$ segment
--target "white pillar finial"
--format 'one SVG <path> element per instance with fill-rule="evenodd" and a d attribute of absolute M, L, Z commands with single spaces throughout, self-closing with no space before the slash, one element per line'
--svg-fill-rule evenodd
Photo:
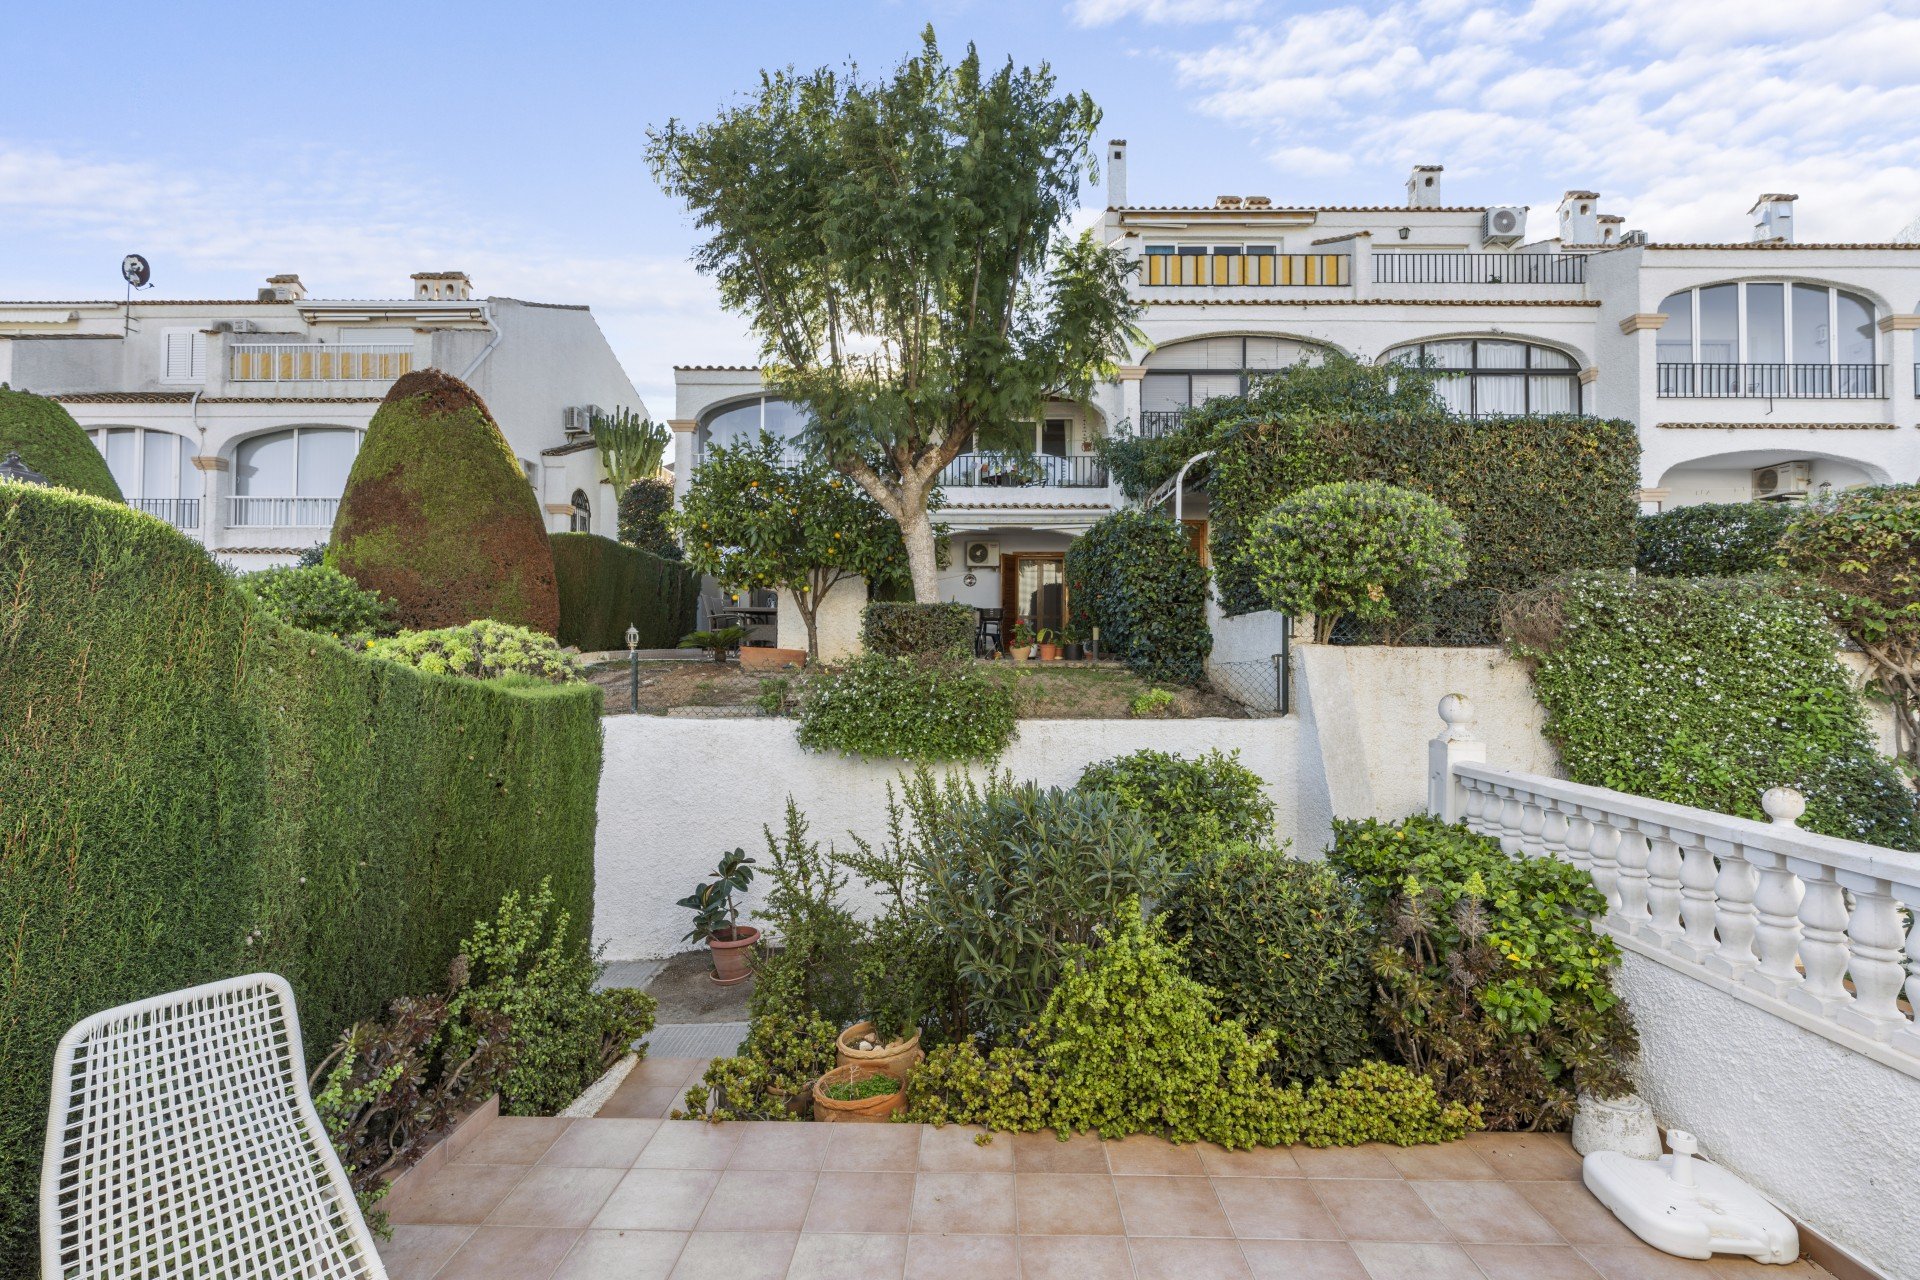
<path fill-rule="evenodd" d="M 1466 813 L 1466 790 L 1454 775 L 1454 764 L 1466 762 L 1485 763 L 1487 745 L 1472 734 L 1473 710 L 1470 700 L 1459 693 L 1449 693 L 1438 703 L 1438 711 L 1445 728 L 1429 742 L 1429 811 L 1444 822 L 1460 822 Z"/>
<path fill-rule="evenodd" d="M 1792 787 L 1778 786 L 1766 790 L 1761 797 L 1762 807 L 1773 824 L 1794 827 L 1808 805 L 1800 792 Z"/>
<path fill-rule="evenodd" d="M 1465 741 L 1473 739 L 1472 727 L 1475 721 L 1474 709 L 1469 699 L 1463 694 L 1449 693 L 1438 702 L 1438 714 L 1446 727 L 1441 736 L 1450 741 Z"/>

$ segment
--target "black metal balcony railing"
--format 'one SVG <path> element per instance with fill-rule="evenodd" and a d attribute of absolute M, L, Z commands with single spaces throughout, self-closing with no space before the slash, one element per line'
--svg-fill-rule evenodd
<path fill-rule="evenodd" d="M 1853 399 L 1880 399 L 1886 397 L 1886 364 L 1742 363 L 1662 363 L 1657 366 L 1657 395 L 1666 398 Z"/>
<path fill-rule="evenodd" d="M 1373 280 L 1377 283 L 1442 284 L 1576 284 L 1585 282 L 1586 256 L 1578 254 L 1533 253 L 1394 252 L 1373 254 Z"/>
<path fill-rule="evenodd" d="M 157 517 L 176 528 L 184 530 L 194 530 L 200 527 L 200 498 L 137 498 L 132 501 L 132 505 L 139 510 Z"/>
<path fill-rule="evenodd" d="M 957 456 L 940 474 L 939 483 L 944 487 L 1016 487 L 1039 486 L 1078 488 L 1105 488 L 1108 484 L 1107 470 L 1099 458 L 1090 455 L 1065 457 L 1042 454 L 965 453 Z"/>
<path fill-rule="evenodd" d="M 1156 438 L 1173 434 L 1179 429 L 1186 413 L 1186 408 L 1172 410 L 1145 410 L 1140 415 L 1140 422 L 1138 434 L 1143 437 Z"/>

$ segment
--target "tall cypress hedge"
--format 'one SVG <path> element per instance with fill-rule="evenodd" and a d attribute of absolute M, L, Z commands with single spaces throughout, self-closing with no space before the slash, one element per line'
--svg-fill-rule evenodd
<path fill-rule="evenodd" d="M 559 597 L 559 642 L 587 652 L 626 648 L 625 629 L 631 624 L 640 631 L 639 648 L 671 648 L 694 629 L 700 576 L 684 565 L 588 532 L 552 535 L 553 554 Z"/>
<path fill-rule="evenodd" d="M 377 1012 L 391 996 L 438 989 L 459 942 L 509 891 L 551 877 L 561 903 L 584 928 L 591 919 L 595 806 L 600 755 L 599 693 L 589 686 L 510 688 L 433 675 L 356 655 L 330 640 L 286 626 L 253 606 L 200 547 L 161 523 L 98 499 L 24 485 L 0 485 L 0 790 L 0 1125 L 0 1275 L 33 1271 L 37 1185 L 54 1046 L 66 1027 L 88 1012 L 195 983 L 263 969 L 286 974 L 298 995 L 308 1056 L 316 1059 L 348 1022 Z"/>
<path fill-rule="evenodd" d="M 62 404 L 50 398 L 12 389 L 0 382 L 0 459 L 17 452 L 26 465 L 45 477 L 50 484 L 117 501 L 125 500 L 101 453 Z"/>

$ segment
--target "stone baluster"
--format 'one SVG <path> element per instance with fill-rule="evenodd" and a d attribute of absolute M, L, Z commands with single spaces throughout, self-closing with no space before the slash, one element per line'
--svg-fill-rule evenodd
<path fill-rule="evenodd" d="M 1462 810 L 1460 820 L 1469 830 L 1479 833 L 1483 830 L 1486 797 L 1479 782 L 1473 779 L 1457 779 L 1461 791 Z"/>
<path fill-rule="evenodd" d="M 1592 874 L 1590 849 L 1593 832 L 1592 824 L 1582 816 L 1578 807 L 1554 800 L 1551 805 L 1542 838 L 1550 851 L 1558 851 L 1569 863 Z"/>
<path fill-rule="evenodd" d="M 1643 826 L 1650 848 L 1646 869 L 1647 877 L 1646 894 L 1649 919 L 1642 935 L 1668 946 L 1680 936 L 1682 892 L 1681 880 L 1682 852 L 1672 829 L 1659 825 Z"/>
<path fill-rule="evenodd" d="M 1895 1028 L 1892 1039 L 1895 1045 L 1920 1057 L 1920 876 L 1913 881 L 1900 883 L 1895 886 L 1897 894 L 1909 913 L 1910 922 L 1905 941 L 1906 967 L 1907 971 L 1906 996 L 1911 1016 L 1904 1026 Z"/>
<path fill-rule="evenodd" d="M 1548 802 L 1529 794 L 1522 802 L 1520 837 L 1521 853 L 1534 858 L 1544 856 L 1547 852 L 1543 837 Z"/>
<path fill-rule="evenodd" d="M 1651 853 L 1647 837 L 1632 819 L 1620 819 L 1620 833 L 1616 851 L 1618 902 L 1616 917 L 1625 927 L 1636 930 L 1649 920 L 1648 897 L 1648 861 Z"/>
<path fill-rule="evenodd" d="M 1800 949 L 1800 910 L 1805 888 L 1792 870 L 1786 855 L 1757 848 L 1748 848 L 1747 857 L 1759 875 L 1754 897 L 1755 919 L 1754 947 L 1759 960 L 1755 969 L 1744 977 L 1745 983 L 1774 996 L 1786 997 L 1805 981 L 1796 964 Z"/>
<path fill-rule="evenodd" d="M 1904 1027 L 1906 1020 L 1897 1003 L 1906 976 L 1902 952 L 1904 937 L 1901 918 L 1889 881 L 1869 875 L 1839 869 L 1834 875 L 1840 886 L 1852 893 L 1853 904 L 1846 928 L 1848 941 L 1848 975 L 1852 980 L 1853 999 L 1837 1016 L 1842 1025 L 1878 1039 L 1889 1039 L 1895 1027 Z"/>
<path fill-rule="evenodd" d="M 1672 944 L 1675 951 L 1697 963 L 1702 962 L 1717 950 L 1715 904 L 1718 870 L 1714 854 L 1696 833 L 1675 831 L 1681 859 L 1679 872 L 1682 937 Z"/>
<path fill-rule="evenodd" d="M 1799 908 L 1801 931 L 1799 952 L 1804 981 L 1788 995 L 1798 1006 L 1833 1018 L 1852 1000 L 1842 981 L 1849 964 L 1847 932 L 1849 917 L 1843 889 L 1830 868 L 1817 861 L 1789 856 L 1786 864 L 1801 879 L 1804 891 Z"/>
<path fill-rule="evenodd" d="M 1621 840 L 1621 832 L 1605 810 L 1583 806 L 1580 811 L 1592 834 L 1589 844 L 1593 879 L 1596 887 L 1607 899 L 1609 913 L 1617 908 L 1619 901 L 1619 876 L 1617 853 Z"/>
<path fill-rule="evenodd" d="M 1524 804 L 1517 790 L 1513 786 L 1502 785 L 1497 789 L 1502 801 L 1499 817 L 1498 840 L 1503 851 L 1510 855 L 1518 854 L 1522 847 L 1522 831 Z"/>
<path fill-rule="evenodd" d="M 1755 967 L 1756 897 L 1758 876 L 1744 846 L 1733 842 L 1708 842 L 1718 856 L 1718 872 L 1712 884 L 1711 932 L 1718 934 L 1718 946 L 1704 960 L 1710 970 L 1728 976 L 1740 976 Z"/>

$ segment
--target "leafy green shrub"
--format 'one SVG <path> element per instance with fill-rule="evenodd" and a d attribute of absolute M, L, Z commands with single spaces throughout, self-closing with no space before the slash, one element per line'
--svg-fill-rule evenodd
<path fill-rule="evenodd" d="M 15 603 L 0 639 L 0 796 L 6 797 L 0 851 L 7 887 L 0 900 L 0 1140 L 0 1275 L 33 1273 L 33 1222 L 54 1045 L 73 1021 L 111 1005 L 243 972 L 278 971 L 292 982 L 312 1063 L 353 1023 L 379 1015 L 396 996 L 437 990 L 474 920 L 492 915 L 506 891 L 551 879 L 556 900 L 584 934 L 592 907 L 595 808 L 601 748 L 598 692 L 582 685 L 517 687 L 436 677 L 352 653 L 262 614 L 203 549 L 171 527 L 119 505 L 37 486 L 0 485 L 0 573 Z M 127 655 L 129 660 L 81 663 L 82 655 Z"/>
<path fill-rule="evenodd" d="M 1136 695 L 1129 701 L 1129 714 L 1136 719 L 1162 719 L 1171 717 L 1176 698 L 1172 691 L 1155 687 L 1147 689 Z"/>
<path fill-rule="evenodd" d="M 444 629 L 487 618 L 553 635 L 559 626 L 552 547 L 539 504 L 515 454 L 477 394 L 462 381 L 436 369 L 421 369 L 397 378 L 373 418 L 350 471 L 329 541 L 326 563 L 394 602 L 396 624 L 408 630 Z"/>
<path fill-rule="evenodd" d="M 1724 577 L 1773 570 L 1781 563 L 1780 540 L 1796 517 L 1798 508 L 1785 503 L 1742 502 L 1696 504 L 1636 518 L 1636 567 L 1645 574 L 1672 577 Z"/>
<path fill-rule="evenodd" d="M 863 612 L 861 639 L 865 651 L 893 657 L 923 657 L 947 659 L 965 659 L 973 656 L 977 626 L 974 608 L 959 603 L 921 604 L 907 602 L 871 602 Z"/>
<path fill-rule="evenodd" d="M 1318 640 L 1328 642 L 1338 619 L 1350 615 L 1370 622 L 1395 617 L 1394 590 L 1408 590 L 1427 598 L 1457 581 L 1467 569 L 1462 529 L 1443 506 L 1420 493 L 1372 480 L 1315 485 L 1287 496 L 1251 522 L 1238 552 L 1264 605 L 1293 617 L 1314 616 Z"/>
<path fill-rule="evenodd" d="M 1206 619 L 1208 575 L 1183 526 L 1160 514 L 1128 509 L 1102 518 L 1069 546 L 1064 562 L 1068 596 L 1076 621 L 1099 627 L 1102 652 L 1116 654 L 1134 671 L 1150 679 L 1197 683 L 1204 675 L 1204 662 L 1212 647 L 1212 634 Z"/>
<path fill-rule="evenodd" d="M 725 663 L 729 654 L 740 646 L 747 636 L 747 628 L 734 626 L 716 629 L 694 631 L 682 636 L 675 647 L 685 649 L 705 649 L 715 663 Z"/>
<path fill-rule="evenodd" d="M 859 1079 L 842 1081 L 827 1086 L 824 1092 L 829 1098 L 839 1101 L 856 1101 L 881 1096 L 887 1096 L 899 1093 L 901 1082 L 889 1075 L 880 1074 Z"/>
<path fill-rule="evenodd" d="M 803 696 L 797 741 L 807 749 L 871 758 L 897 758 L 925 762 L 991 760 L 1002 754 L 1018 732 L 1013 695 L 1004 685 L 983 673 L 972 663 L 932 663 L 865 653 L 839 670 L 812 679 Z"/>
<path fill-rule="evenodd" d="M 699 590 L 699 575 L 672 561 L 589 533 L 562 533 L 551 536 L 559 605 L 558 642 L 587 652 L 626 649 L 626 629 L 631 625 L 640 632 L 637 648 L 671 648 L 693 627 Z"/>
<path fill-rule="evenodd" d="M 1171 935 L 1185 941 L 1187 972 L 1215 992 L 1222 1015 L 1239 1019 L 1253 1032 L 1273 1031 L 1277 1053 L 1271 1067 L 1279 1081 L 1330 1077 L 1365 1060 L 1371 1048 L 1368 958 L 1372 933 L 1356 894 L 1323 864 L 1294 859 L 1282 851 L 1251 844 L 1229 844 L 1201 856 L 1162 910 Z"/>
<path fill-rule="evenodd" d="M 1379 932 L 1372 963 L 1376 1017 L 1406 1066 L 1432 1079 L 1442 1099 L 1476 1106 L 1492 1129 L 1555 1129 L 1570 1121 L 1578 1088 L 1613 1097 L 1629 1087 L 1623 1064 L 1638 1046 L 1632 1023 L 1610 984 L 1619 949 L 1590 923 L 1607 905 L 1585 870 L 1552 858 L 1510 857 L 1494 841 L 1424 815 L 1401 822 L 1337 821 L 1331 862 L 1356 885 Z"/>
<path fill-rule="evenodd" d="M 431 674 L 463 676 L 483 680 L 514 674 L 559 684 L 579 680 L 574 659 L 546 635 L 524 628 L 484 619 L 467 624 L 428 631 L 404 631 L 394 636 L 373 641 L 365 650 L 371 656 L 417 668 Z"/>
<path fill-rule="evenodd" d="M 1905 849 L 1920 848 L 1913 794 L 1892 764 L 1879 756 L 1848 674 L 1839 663 L 1834 634 L 1812 603 L 1784 596 L 1766 579 L 1649 578 L 1614 574 L 1581 574 L 1513 599 L 1506 614 L 1513 652 L 1532 663 L 1534 687 L 1548 714 L 1545 730 L 1574 781 L 1764 821 L 1759 796 L 1773 785 L 1794 786 L 1808 798 L 1802 826 L 1817 832 Z"/>
<path fill-rule="evenodd" d="M 765 1011 L 752 1014 L 747 1037 L 738 1056 L 715 1059 L 684 1097 L 684 1108 L 674 1113 L 675 1118 L 705 1119 L 715 1122 L 734 1120 L 799 1120 L 814 1081 L 835 1065 L 838 1026 L 803 1008 L 799 1012 Z"/>
<path fill-rule="evenodd" d="M 47 478 L 48 483 L 116 502 L 125 500 L 101 453 L 62 404 L 50 398 L 12 389 L 0 382 L 0 459 L 15 451 L 28 467 Z"/>
<path fill-rule="evenodd" d="M 1140 815 L 1172 865 L 1179 869 L 1224 845 L 1239 842 L 1262 843 L 1272 838 L 1273 810 L 1260 777 L 1240 763 L 1238 750 L 1228 755 L 1214 750 L 1193 758 L 1146 749 L 1086 766 L 1077 784 L 1078 788 L 1112 793 L 1125 808 Z"/>
<path fill-rule="evenodd" d="M 241 575 L 237 582 L 259 604 L 292 626 L 340 638 L 377 633 L 387 626 L 392 609 L 376 592 L 368 591 L 339 571 L 319 565 L 277 568 Z"/>
<path fill-rule="evenodd" d="M 670 480 L 645 479 L 631 483 L 621 492 L 617 510 L 617 532 L 619 542 L 669 561 L 681 561 L 684 553 L 673 536 L 669 522 L 674 502 L 674 491 Z"/>

